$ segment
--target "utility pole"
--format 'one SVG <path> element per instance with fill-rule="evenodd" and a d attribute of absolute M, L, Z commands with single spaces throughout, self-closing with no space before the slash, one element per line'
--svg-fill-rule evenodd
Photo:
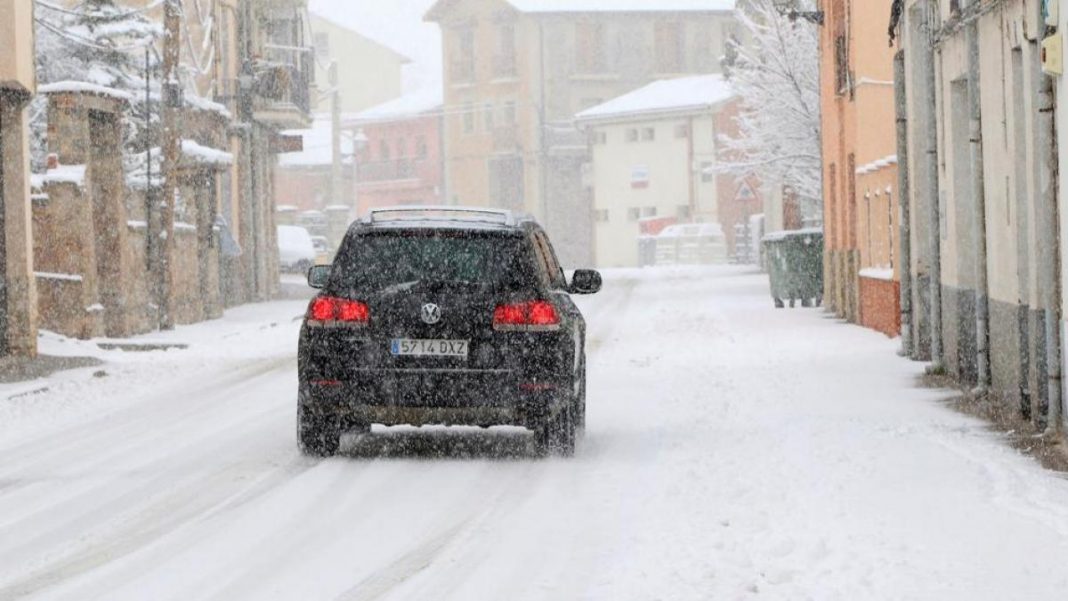
<path fill-rule="evenodd" d="M 174 329 L 174 275 L 173 270 L 175 206 L 177 198 L 177 178 L 181 149 L 178 123 L 179 111 L 182 105 L 182 92 L 178 77 L 178 67 L 180 56 L 182 9 L 179 0 L 164 0 L 164 23 L 162 91 L 162 122 L 163 126 L 162 147 L 163 158 L 162 171 L 164 179 L 160 211 L 161 235 L 156 239 L 162 242 L 158 245 L 162 254 L 159 264 L 161 273 L 157 274 L 159 318 L 160 330 Z"/>
<path fill-rule="evenodd" d="M 341 194 L 342 184 L 341 114 L 338 65 L 338 61 L 334 60 L 330 63 L 328 76 L 330 85 L 332 132 L 331 142 L 332 146 L 332 163 L 330 185 L 330 205 L 337 205 L 342 204 Z"/>

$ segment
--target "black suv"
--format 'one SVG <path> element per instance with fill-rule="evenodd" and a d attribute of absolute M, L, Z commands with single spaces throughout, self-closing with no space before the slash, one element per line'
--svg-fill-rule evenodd
<path fill-rule="evenodd" d="M 598 271 L 578 270 L 568 282 L 545 232 L 535 221 L 498 210 L 448 207 L 415 207 L 375 210 L 350 228 L 332 265 L 311 268 L 308 284 L 322 291 L 310 304 L 300 333 L 297 432 L 300 448 L 309 455 L 334 455 L 344 431 L 370 432 L 370 425 L 518 425 L 532 430 L 538 454 L 574 454 L 576 434 L 585 428 L 585 320 L 569 295 L 598 293 L 603 282 Z"/>

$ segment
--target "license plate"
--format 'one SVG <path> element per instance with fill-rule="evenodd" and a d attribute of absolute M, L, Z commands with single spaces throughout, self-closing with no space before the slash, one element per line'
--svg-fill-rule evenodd
<path fill-rule="evenodd" d="M 391 343 L 391 353 L 395 356 L 435 357 L 468 358 L 469 341 L 463 340 L 429 340 L 395 339 Z"/>

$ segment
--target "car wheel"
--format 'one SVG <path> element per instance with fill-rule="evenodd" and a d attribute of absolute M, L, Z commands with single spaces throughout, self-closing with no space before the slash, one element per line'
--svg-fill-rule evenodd
<path fill-rule="evenodd" d="M 574 414 L 575 428 L 579 435 L 584 434 L 586 426 L 586 396 L 587 382 L 586 361 L 584 356 L 580 365 L 578 377 L 578 387 L 575 401 L 575 410 Z"/>
<path fill-rule="evenodd" d="M 340 446 L 340 429 L 336 421 L 324 416 L 318 416 L 308 410 L 302 405 L 298 405 L 297 420 L 297 436 L 300 449 L 303 454 L 318 457 L 328 457 L 336 454 Z"/>
<path fill-rule="evenodd" d="M 561 409 L 554 420 L 555 424 L 554 432 L 553 450 L 562 457 L 570 457 L 574 456 L 576 447 L 576 418 L 573 405 L 568 404 Z"/>
<path fill-rule="evenodd" d="M 552 449 L 554 436 L 554 418 L 548 415 L 540 418 L 533 428 L 534 451 L 536 456 L 541 457 L 545 457 L 549 455 Z"/>

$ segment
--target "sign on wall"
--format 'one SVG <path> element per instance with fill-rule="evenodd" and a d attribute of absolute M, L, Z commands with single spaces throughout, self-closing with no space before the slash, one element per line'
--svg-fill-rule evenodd
<path fill-rule="evenodd" d="M 639 165 L 632 167 L 631 180 L 631 185 L 632 189 L 647 189 L 650 184 L 650 175 L 648 166 L 644 165 Z"/>

